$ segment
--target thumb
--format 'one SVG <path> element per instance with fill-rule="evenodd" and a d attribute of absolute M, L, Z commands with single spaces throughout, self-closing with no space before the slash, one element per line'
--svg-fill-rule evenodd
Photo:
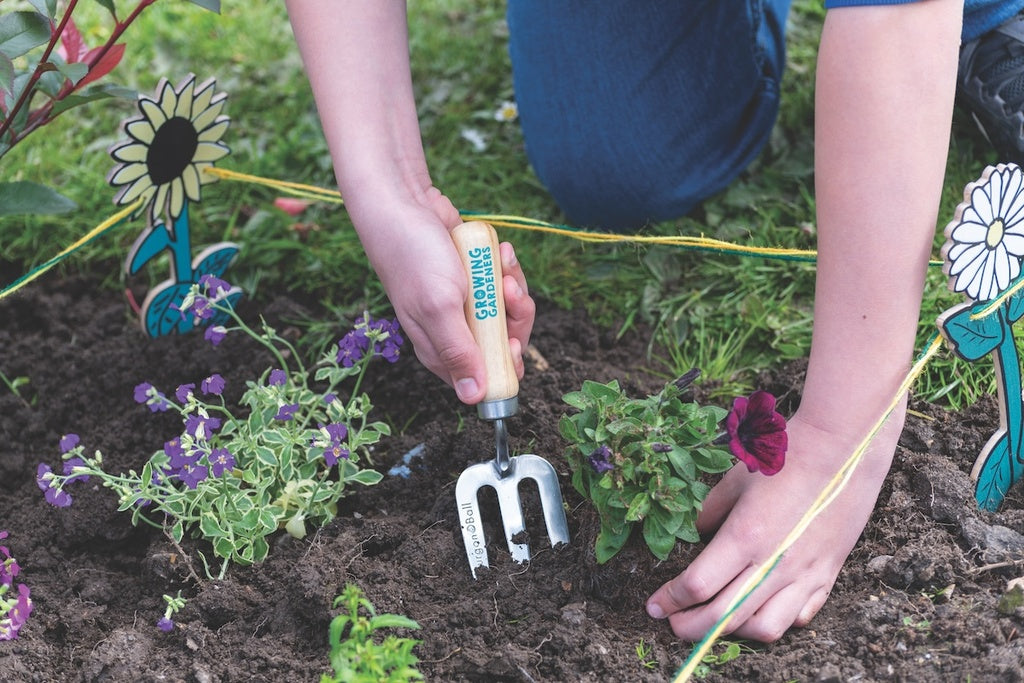
<path fill-rule="evenodd" d="M 464 320 L 461 324 L 449 330 L 437 330 L 430 340 L 449 378 L 449 382 L 462 402 L 471 405 L 478 403 L 484 398 L 486 391 L 486 376 L 483 355 Z"/>

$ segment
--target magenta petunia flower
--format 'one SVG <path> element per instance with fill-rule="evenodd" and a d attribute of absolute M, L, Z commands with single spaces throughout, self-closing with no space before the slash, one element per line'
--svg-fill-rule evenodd
<path fill-rule="evenodd" d="M 738 396 L 734 401 L 732 410 L 726 418 L 726 426 L 730 451 L 745 464 L 750 472 L 759 471 L 766 475 L 772 475 L 780 471 L 784 464 L 788 441 L 785 418 L 775 410 L 776 400 L 770 393 L 758 390 L 746 398 Z"/>

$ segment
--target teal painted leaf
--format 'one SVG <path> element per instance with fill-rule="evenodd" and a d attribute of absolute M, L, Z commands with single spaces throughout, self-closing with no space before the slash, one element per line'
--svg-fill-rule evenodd
<path fill-rule="evenodd" d="M 11 59 L 21 56 L 33 49 L 49 41 L 51 34 L 50 23 L 47 17 L 36 12 L 26 11 L 16 11 L 0 17 L 0 52 Z"/>
<path fill-rule="evenodd" d="M 0 216 L 26 214 L 47 215 L 67 213 L 77 208 L 76 203 L 47 186 L 28 181 L 16 181 L 12 182 L 0 182 Z"/>
<path fill-rule="evenodd" d="M 1024 316 L 1024 289 L 1020 289 L 1005 303 L 1008 320 L 1012 323 Z"/>
<path fill-rule="evenodd" d="M 980 508 L 989 511 L 996 511 L 1011 486 L 1020 478 L 1022 471 L 1014 455 L 1009 450 L 1009 441 L 1008 434 L 1003 433 L 999 441 L 991 450 L 978 472 L 975 493 L 976 500 Z"/>
<path fill-rule="evenodd" d="M 982 302 L 973 306 L 963 308 L 939 323 L 943 334 L 958 355 L 969 361 L 976 361 L 996 349 L 1001 342 L 1006 331 L 998 315 L 994 314 L 975 319 L 970 316 L 986 307 L 988 302 Z"/>

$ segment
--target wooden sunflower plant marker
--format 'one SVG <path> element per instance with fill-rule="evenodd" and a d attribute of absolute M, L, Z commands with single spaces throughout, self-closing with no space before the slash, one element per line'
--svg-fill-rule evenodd
<path fill-rule="evenodd" d="M 138 213 L 145 212 L 148 225 L 135 242 L 126 259 L 125 269 L 128 275 L 135 275 L 149 262 L 165 251 L 169 253 L 171 276 L 149 291 L 140 308 L 140 319 L 143 329 L 152 337 L 175 333 L 184 333 L 200 326 L 222 324 L 227 316 L 221 312 L 205 319 L 182 315 L 183 302 L 193 286 L 205 275 L 221 277 L 238 252 L 240 246 L 231 242 L 220 242 L 205 248 L 193 258 L 189 222 L 189 202 L 200 202 L 202 185 L 212 183 L 216 178 L 203 172 L 231 151 L 220 141 L 231 121 L 222 111 L 227 97 L 226 93 L 215 93 L 215 80 L 211 78 L 197 86 L 195 76 L 191 74 L 174 88 L 167 79 L 161 79 L 154 99 L 141 94 L 137 103 L 141 116 L 128 119 L 122 125 L 129 140 L 112 147 L 110 154 L 118 163 L 107 179 L 110 184 L 121 188 L 115 198 L 116 205 L 127 206 L 142 200 Z M 233 306 L 243 293 L 239 287 L 233 287 L 219 298 Z"/>
<path fill-rule="evenodd" d="M 945 232 L 947 240 L 942 249 L 943 270 L 949 277 L 950 290 L 964 293 L 969 301 L 946 311 L 938 317 L 939 330 L 957 355 L 972 363 L 991 353 L 994 360 L 1000 409 L 1000 427 L 989 439 L 976 460 L 971 475 L 976 484 L 975 496 L 980 509 L 996 511 L 1010 487 L 1024 474 L 1022 382 L 1019 355 L 1011 326 L 1024 315 L 1024 278 L 1020 277 L 1024 248 L 1024 172 L 1014 163 L 987 167 L 980 178 L 966 186 L 964 196 Z"/>

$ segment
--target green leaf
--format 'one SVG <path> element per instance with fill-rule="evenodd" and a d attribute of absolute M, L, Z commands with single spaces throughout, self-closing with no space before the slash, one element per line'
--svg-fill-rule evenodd
<path fill-rule="evenodd" d="M 0 182 L 0 216 L 26 214 L 47 215 L 67 213 L 77 208 L 76 203 L 52 189 L 43 185 L 28 181 Z"/>
<path fill-rule="evenodd" d="M 643 533 L 645 541 L 652 552 L 657 558 L 663 561 L 667 559 L 675 544 L 676 539 L 675 535 L 668 533 L 656 516 L 650 516 L 644 522 L 643 529 Z"/>
<path fill-rule="evenodd" d="M 198 6 L 216 13 L 220 14 L 220 0 L 188 0 Z"/>
<path fill-rule="evenodd" d="M 224 529 L 216 518 L 212 513 L 204 513 L 200 519 L 200 529 L 204 536 L 208 538 L 213 538 L 224 537 L 228 535 L 228 531 Z"/>
<path fill-rule="evenodd" d="M 258 460 L 262 463 L 272 467 L 277 466 L 278 462 L 277 458 L 273 450 L 268 447 L 260 445 L 256 445 L 253 449 Z"/>
<path fill-rule="evenodd" d="M 401 615 L 391 614 L 382 614 L 370 618 L 369 623 L 371 630 L 376 630 L 382 628 L 398 628 L 419 629 L 420 627 L 418 623 L 410 618 Z"/>
<path fill-rule="evenodd" d="M 696 465 L 689 451 L 673 444 L 672 450 L 668 452 L 668 459 L 672 466 L 679 475 L 687 481 L 693 481 L 696 477 Z"/>
<path fill-rule="evenodd" d="M 109 11 L 111 15 L 116 16 L 116 12 L 113 0 L 95 0 L 97 3 Z"/>
<path fill-rule="evenodd" d="M 57 70 L 74 84 L 81 80 L 88 72 L 89 68 L 85 63 L 74 63 L 70 64 L 64 63 L 56 63 Z"/>
<path fill-rule="evenodd" d="M 52 110 L 51 115 L 56 116 L 70 109 L 95 101 L 115 97 L 131 100 L 137 99 L 138 92 L 133 89 L 108 83 L 103 83 L 89 86 L 55 102 Z"/>
<path fill-rule="evenodd" d="M 50 19 L 54 18 L 56 11 L 56 0 L 29 0 L 30 4 L 41 14 Z"/>
<path fill-rule="evenodd" d="M 0 95 L 6 93 L 10 94 L 12 91 L 15 74 L 13 62 L 4 54 L 0 53 L 0 91 Z"/>
<path fill-rule="evenodd" d="M 0 52 L 11 59 L 21 56 L 38 46 L 48 42 L 51 36 L 50 21 L 45 15 L 36 12 L 18 11 L 0 17 Z"/>
<path fill-rule="evenodd" d="M 596 540 L 595 549 L 595 556 L 599 564 L 604 564 L 619 552 L 628 539 L 632 529 L 631 525 L 627 525 L 617 533 L 603 524 Z"/>
<path fill-rule="evenodd" d="M 173 540 L 180 543 L 182 541 L 184 533 L 183 523 L 182 520 L 178 520 L 171 528 L 171 532 L 170 533 Z"/>
<path fill-rule="evenodd" d="M 646 492 L 640 492 L 634 496 L 627 509 L 625 517 L 627 522 L 636 522 L 642 520 L 647 514 L 651 507 L 651 502 L 650 498 Z"/>
<path fill-rule="evenodd" d="M 347 481 L 354 481 L 366 485 L 373 485 L 378 483 L 382 480 L 383 476 L 381 473 L 371 469 L 365 469 L 367 470 L 362 470 L 353 475 L 346 478 Z"/>

